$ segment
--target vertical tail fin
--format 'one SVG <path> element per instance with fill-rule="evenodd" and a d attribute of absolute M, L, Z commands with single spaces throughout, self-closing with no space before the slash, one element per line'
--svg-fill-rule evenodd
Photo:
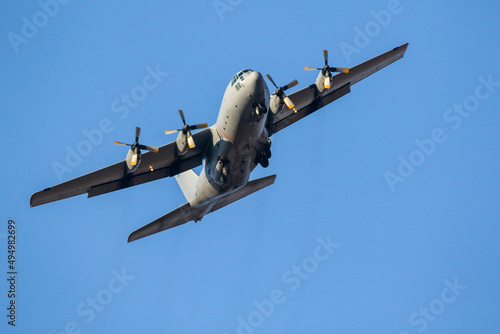
<path fill-rule="evenodd" d="M 179 185 L 187 201 L 190 202 L 195 198 L 196 186 L 199 176 L 192 169 L 184 172 L 175 176 L 175 178 Z"/>

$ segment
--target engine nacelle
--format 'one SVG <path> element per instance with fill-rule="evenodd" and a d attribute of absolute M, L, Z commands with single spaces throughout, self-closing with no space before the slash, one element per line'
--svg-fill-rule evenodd
<path fill-rule="evenodd" d="M 113 142 L 118 145 L 130 146 L 125 160 L 127 169 L 126 172 L 128 173 L 132 173 L 137 170 L 140 164 L 141 160 L 141 149 L 145 149 L 150 152 L 157 153 L 159 149 L 156 147 L 144 145 L 139 144 L 139 139 L 141 130 L 140 127 L 136 127 L 136 133 L 135 140 L 134 144 L 128 144 L 121 142 L 117 141 Z"/>
<path fill-rule="evenodd" d="M 177 152 L 178 155 L 183 155 L 190 149 L 189 144 L 186 136 L 181 130 L 178 135 L 176 140 Z"/>
<path fill-rule="evenodd" d="M 332 76 L 331 73 L 324 73 L 323 69 L 319 74 L 317 78 L 316 83 L 317 88 L 320 93 L 323 93 L 331 87 Z"/>
<path fill-rule="evenodd" d="M 275 94 L 274 94 L 272 95 L 271 96 L 270 103 L 269 107 L 272 114 L 272 117 L 276 117 L 282 112 L 285 105 L 284 101 Z"/>
<path fill-rule="evenodd" d="M 349 73 L 349 68 L 339 67 L 332 67 L 328 65 L 328 50 L 323 50 L 325 66 L 323 68 L 309 67 L 305 67 L 305 70 L 320 70 L 320 73 L 317 78 L 316 82 L 316 86 L 319 92 L 322 94 L 327 90 L 331 88 L 331 83 L 333 79 L 332 73 Z"/>
<path fill-rule="evenodd" d="M 126 163 L 128 171 L 128 173 L 133 173 L 139 167 L 141 160 L 141 154 L 140 150 L 136 149 L 135 149 L 131 147 L 128 152 L 126 158 Z"/>

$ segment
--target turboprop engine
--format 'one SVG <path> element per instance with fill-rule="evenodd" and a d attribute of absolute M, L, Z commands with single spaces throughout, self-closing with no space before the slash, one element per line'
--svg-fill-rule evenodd
<path fill-rule="evenodd" d="M 179 110 L 179 114 L 184 125 L 183 128 L 175 130 L 168 130 L 164 133 L 169 134 L 179 132 L 179 134 L 176 140 L 177 150 L 177 155 L 183 155 L 190 149 L 194 148 L 196 146 L 192 135 L 191 130 L 200 129 L 208 127 L 208 123 L 202 123 L 190 126 L 186 123 L 184 115 L 182 110 Z"/>
<path fill-rule="evenodd" d="M 330 67 L 328 64 L 328 51 L 324 49 L 324 57 L 325 65 L 323 68 L 309 67 L 305 67 L 305 70 L 319 70 L 321 71 L 317 78 L 316 83 L 317 88 L 321 94 L 322 93 L 327 90 L 331 87 L 332 73 L 335 72 L 348 73 L 350 69 L 341 67 Z"/>
<path fill-rule="evenodd" d="M 141 131 L 140 127 L 136 127 L 136 136 L 134 144 L 128 144 L 116 141 L 114 143 L 118 145 L 130 146 L 130 148 L 125 159 L 127 167 L 127 173 L 133 173 L 139 167 L 141 159 L 141 149 L 145 149 L 151 152 L 157 153 L 159 148 L 155 147 L 149 146 L 139 144 L 138 142 L 140 135 L 140 131 Z"/>
<path fill-rule="evenodd" d="M 288 89 L 293 87 L 299 83 L 296 79 L 285 86 L 281 87 L 277 86 L 271 76 L 268 73 L 266 76 L 269 80 L 276 88 L 275 92 L 271 96 L 270 105 L 270 109 L 273 115 L 273 117 L 277 117 L 282 111 L 285 104 L 289 109 L 293 109 L 295 113 L 296 111 L 295 106 L 291 99 L 287 97 L 284 92 Z"/>

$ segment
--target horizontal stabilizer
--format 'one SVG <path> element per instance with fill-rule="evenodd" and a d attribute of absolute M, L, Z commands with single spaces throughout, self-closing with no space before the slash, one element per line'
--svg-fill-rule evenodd
<path fill-rule="evenodd" d="M 273 175 L 258 179 L 248 182 L 245 186 L 226 196 L 219 199 L 207 213 L 207 208 L 213 204 L 213 202 L 201 207 L 191 207 L 189 203 L 185 204 L 131 233 L 128 239 L 128 243 L 142 238 L 177 226 L 188 222 L 192 220 L 201 220 L 205 214 L 215 211 L 266 187 L 274 183 L 277 175 Z"/>
<path fill-rule="evenodd" d="M 164 230 L 169 229 L 196 219 L 202 212 L 201 210 L 191 207 L 189 203 L 187 203 L 174 210 L 131 233 L 128 239 L 128 243 L 156 233 L 160 232 Z"/>
<path fill-rule="evenodd" d="M 210 212 L 213 212 L 221 208 L 241 199 L 274 183 L 277 175 L 271 175 L 266 177 L 258 179 L 248 182 L 245 186 L 234 192 L 218 200 Z"/>

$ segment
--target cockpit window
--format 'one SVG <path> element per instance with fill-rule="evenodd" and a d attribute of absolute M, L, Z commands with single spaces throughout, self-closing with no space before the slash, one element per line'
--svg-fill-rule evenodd
<path fill-rule="evenodd" d="M 254 71 L 249 69 L 244 69 L 236 74 L 231 81 L 231 86 L 235 86 L 234 85 L 238 80 L 239 78 L 242 81 L 244 81 L 244 74 L 246 73 L 250 73 Z"/>
<path fill-rule="evenodd" d="M 231 86 L 235 86 L 234 85 L 236 82 L 238 78 L 237 75 L 235 75 L 232 80 L 231 82 Z"/>

